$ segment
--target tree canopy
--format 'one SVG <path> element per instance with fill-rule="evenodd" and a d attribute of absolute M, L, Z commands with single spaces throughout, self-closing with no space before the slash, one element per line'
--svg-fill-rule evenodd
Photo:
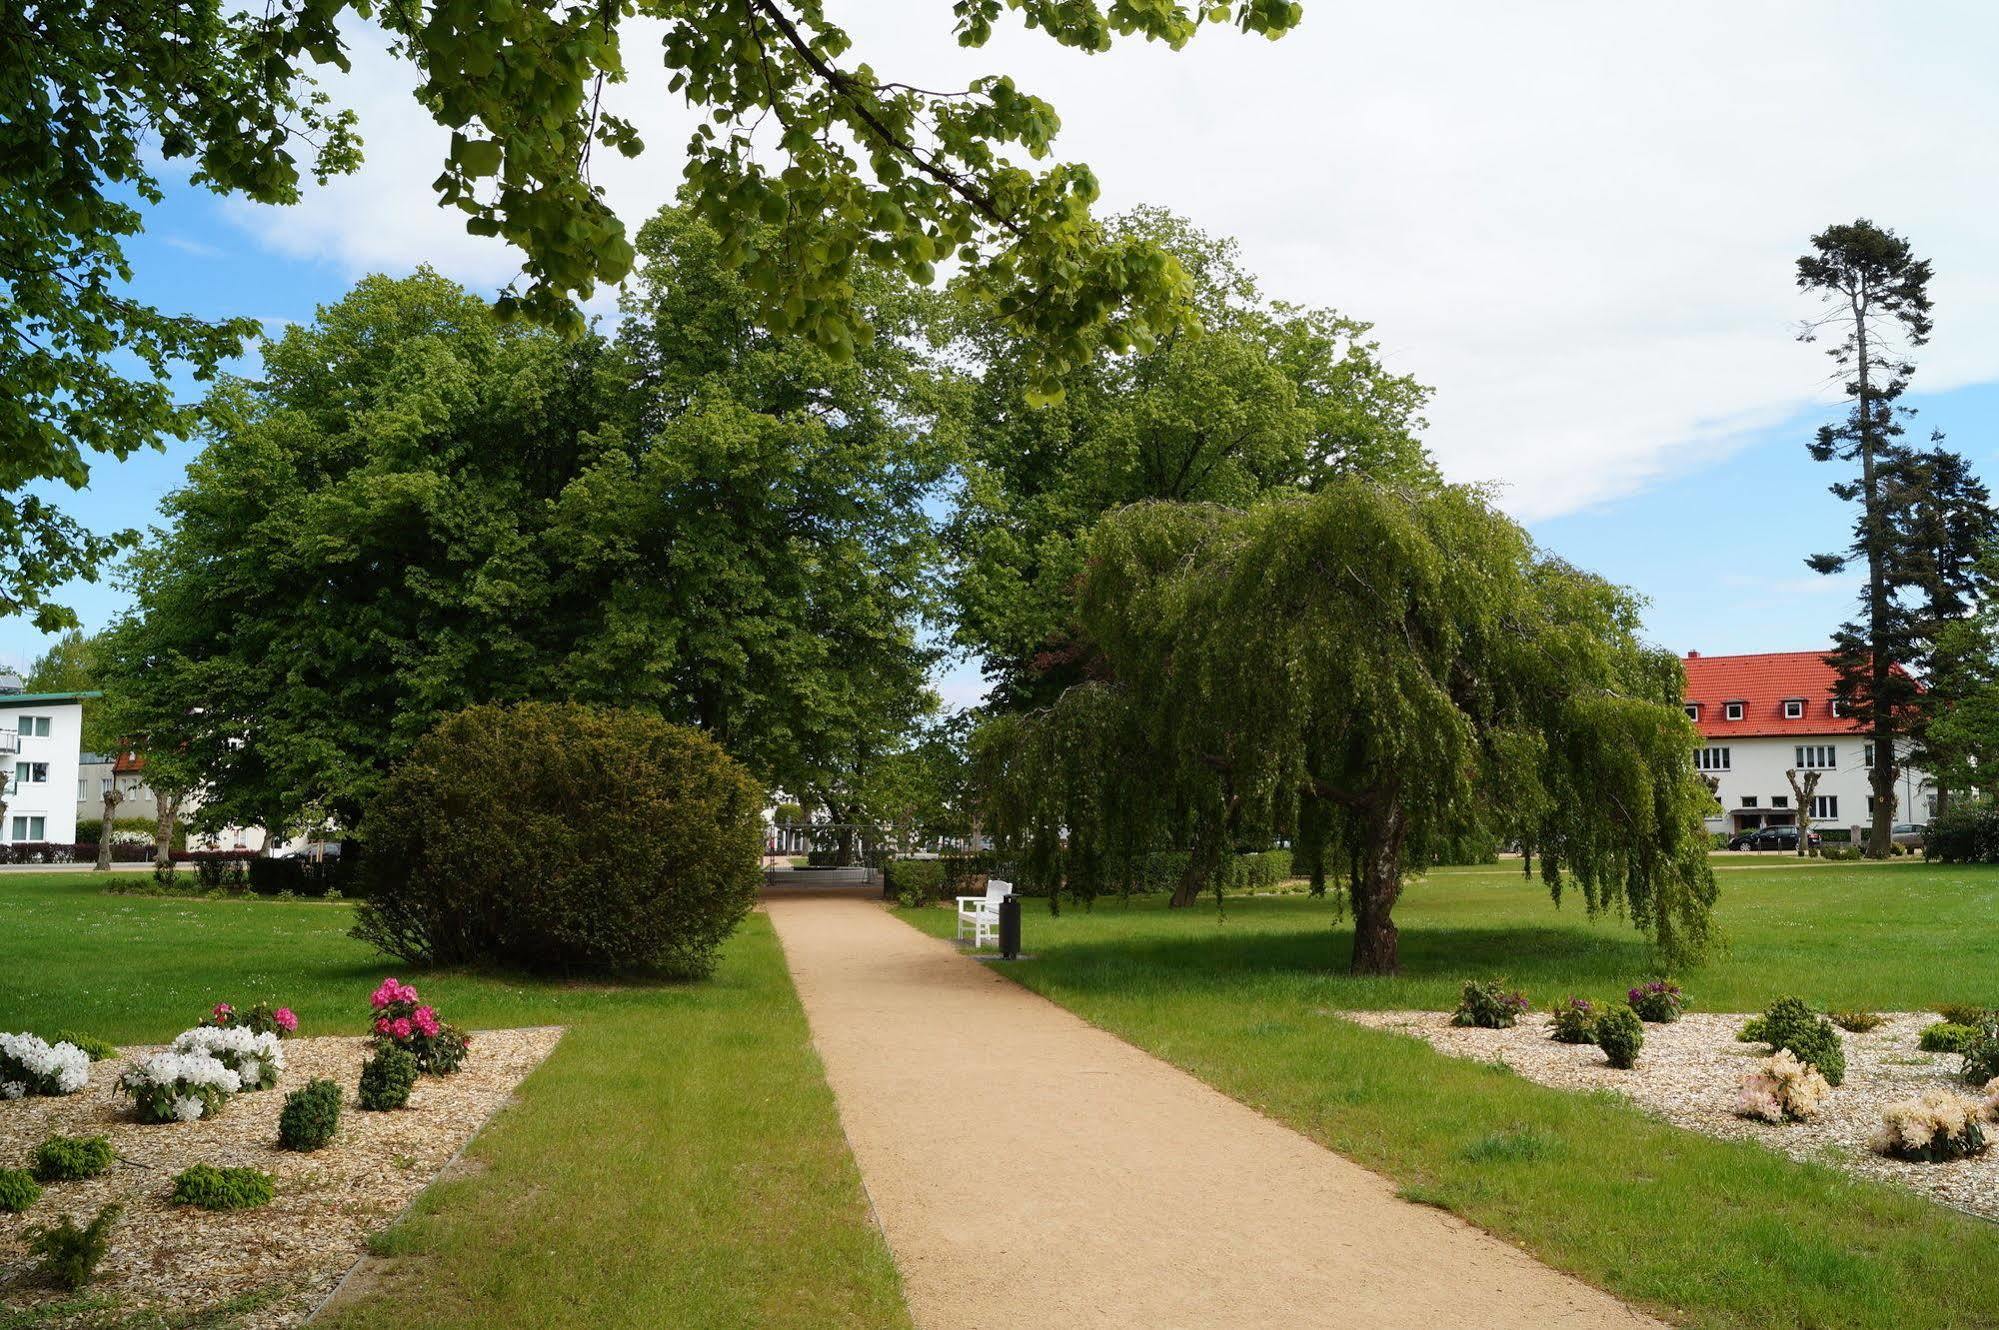
<path fill-rule="evenodd" d="M 1047 708 L 993 720 L 978 740 L 996 830 L 1014 850 L 1114 887 L 1140 854 L 1171 843 L 1193 851 L 1178 903 L 1212 880 L 1233 845 L 1290 832 L 1308 856 L 1341 869 L 1356 918 L 1353 970 L 1385 974 L 1398 965 L 1392 910 L 1406 874 L 1448 840 L 1476 829 L 1516 841 L 1538 856 L 1556 900 L 1573 879 L 1590 911 L 1622 908 L 1674 964 L 1700 956 L 1709 940 L 1713 887 L 1702 820 L 1710 799 L 1687 759 L 1696 738 L 1678 703 L 1683 680 L 1675 657 L 1639 643 L 1636 602 L 1625 592 L 1536 551 L 1527 535 L 1474 491 L 1452 486 L 1398 487 L 1337 475 L 1309 497 L 1267 499 L 1243 511 L 1210 504 L 1141 503 L 1108 516 L 1088 536 L 1076 615 L 1099 661 L 1098 677 L 1071 686 Z"/>
<path fill-rule="evenodd" d="M 523 277 L 498 300 L 498 311 L 581 333 L 575 300 L 626 277 L 637 251 L 591 174 L 595 152 L 644 152 L 636 126 L 606 109 L 604 89 L 632 77 L 624 40 L 640 20 L 663 65 L 660 81 L 702 115 L 681 156 L 691 199 L 770 327 L 803 335 L 843 359 L 882 330 L 855 274 L 878 263 L 925 284 L 946 259 L 967 271 L 993 316 L 1018 328 L 1040 354 L 1037 393 L 1059 392 L 1059 372 L 1103 346 L 1143 346 L 1181 321 L 1186 278 L 1169 254 L 1139 237 L 1106 235 L 1090 218 L 1099 183 L 1084 164 L 1046 163 L 1061 122 L 1052 106 L 999 73 L 939 92 L 854 59 L 851 40 L 816 0 L 749 0 L 739 8 L 663 0 L 475 5 L 448 0 L 289 0 L 249 8 L 208 0 L 25 0 L 0 12 L 0 212 L 10 220 L 0 235 L 0 613 L 31 612 L 45 630 L 74 621 L 47 593 L 66 578 L 92 575 L 121 538 L 96 536 L 23 487 L 36 479 L 85 484 L 92 451 L 118 457 L 192 430 L 196 417 L 169 389 L 176 368 L 205 381 L 257 331 L 253 319 L 209 320 L 164 312 L 132 296 L 126 245 L 163 195 L 161 161 L 202 187 L 271 204 L 296 203 L 303 178 L 353 171 L 362 158 L 353 115 L 313 75 L 346 68 L 355 28 L 372 21 L 417 74 L 416 100 L 453 135 L 435 187 L 439 204 L 464 212 L 468 232 L 505 238 L 523 253 Z M 1129 36 L 1180 47 L 1211 23 L 1278 38 L 1302 17 L 1293 0 L 1133 4 L 1120 0 L 960 0 L 949 19 L 961 45 L 983 46 L 1007 10 L 1059 45 L 1098 52 Z"/>
<path fill-rule="evenodd" d="M 485 302 L 428 271 L 400 281 L 375 276 L 270 346 L 261 380 L 226 380 L 205 404 L 209 441 L 166 507 L 169 523 L 132 563 L 137 607 L 109 633 L 110 666 L 131 730 L 187 768 L 209 818 L 279 827 L 325 814 L 352 828 L 388 766 L 443 714 L 480 702 L 537 699 L 616 703 L 700 726 L 767 783 L 805 789 L 840 765 L 853 738 L 893 722 L 884 711 L 922 697 L 929 654 L 917 643 L 935 540 L 922 503 L 951 460 L 950 443 L 928 423 L 947 382 L 921 351 L 919 295 L 892 269 L 857 273 L 855 289 L 886 336 L 843 359 L 759 327 L 755 294 L 718 260 L 721 239 L 692 216 L 670 211 L 640 235 L 646 261 L 617 339 L 573 338 L 495 319 Z"/>
<path fill-rule="evenodd" d="M 956 645 L 980 657 L 1001 706 L 1043 703 L 1081 675 L 1070 604 L 1085 532 L 1101 515 L 1132 502 L 1159 500 L 1245 505 L 1266 494 L 1310 491 L 1338 476 L 1360 474 L 1391 482 L 1427 481 L 1435 474 L 1418 438 L 1429 390 L 1384 368 L 1365 323 L 1328 311 L 1270 301 L 1241 267 L 1234 242 L 1216 240 L 1169 213 L 1148 208 L 1113 220 L 1112 233 L 1171 252 L 1191 277 L 1192 323 L 1129 355 L 1100 353 L 1066 371 L 1061 402 L 1035 410 L 1036 350 L 1017 331 L 971 314 L 959 322 L 958 342 L 979 372 L 967 406 L 967 477 L 947 532 Z"/>

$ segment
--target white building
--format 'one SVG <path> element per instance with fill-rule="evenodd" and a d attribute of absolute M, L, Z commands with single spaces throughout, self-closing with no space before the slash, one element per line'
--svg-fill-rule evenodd
<path fill-rule="evenodd" d="M 1762 826 L 1794 824 L 1798 812 L 1787 771 L 1819 771 L 1811 815 L 1814 826 L 1854 828 L 1870 824 L 1873 804 L 1868 774 L 1872 745 L 1851 719 L 1841 715 L 1834 699 L 1836 674 L 1820 651 L 1727 656 L 1686 655 L 1684 663 L 1687 678 L 1686 707 L 1704 740 L 1695 757 L 1696 768 L 1716 781 L 1719 806 L 1708 821 L 1709 830 L 1733 832 Z M 1922 772 L 1904 769 L 1898 775 L 1896 822 L 1926 822 L 1934 812 L 1934 789 Z"/>
<path fill-rule="evenodd" d="M 4 820 L 0 820 L 0 835 L 7 843 L 36 842 L 74 843 L 76 828 L 76 794 L 82 731 L 82 703 L 91 693 L 37 694 L 0 690 L 0 760 L 6 771 Z"/>

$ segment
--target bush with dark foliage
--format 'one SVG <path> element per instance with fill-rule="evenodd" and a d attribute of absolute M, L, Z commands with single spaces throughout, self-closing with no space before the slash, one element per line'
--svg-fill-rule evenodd
<path fill-rule="evenodd" d="M 641 712 L 566 704 L 473 707 L 446 718 L 391 772 L 365 818 L 364 902 L 353 935 L 410 962 L 445 964 L 491 962 L 543 971 L 644 972 L 696 978 L 712 971 L 716 950 L 750 910 L 760 885 L 763 790 L 707 736 Z"/>
<path fill-rule="evenodd" d="M 368 1111 L 389 1111 L 405 1107 L 419 1074 L 418 1064 L 413 1054 L 393 1046 L 381 1046 L 365 1061 L 360 1075 L 358 1095 L 360 1107 Z"/>
<path fill-rule="evenodd" d="M 287 1095 L 279 1116 L 279 1146 L 284 1149 L 299 1152 L 312 1152 L 324 1147 L 332 1140 L 338 1124 L 342 1098 L 338 1085 L 331 1080 L 315 1078 L 302 1088 Z"/>
<path fill-rule="evenodd" d="M 109 1231 L 123 1210 L 121 1205 L 113 1203 L 103 1206 L 87 1226 L 79 1226 L 67 1214 L 55 1225 L 27 1230 L 25 1235 L 28 1249 L 40 1258 L 35 1272 L 46 1282 L 71 1291 L 79 1290 L 88 1284 L 109 1248 Z"/>
<path fill-rule="evenodd" d="M 1925 834 L 1924 855 L 1928 861 L 1950 863 L 1999 863 L 1999 806 L 1991 803 L 1954 803 L 1946 810 L 1939 813 L 1929 825 Z"/>
<path fill-rule="evenodd" d="M 1799 1061 L 1814 1066 L 1832 1087 L 1843 1083 L 1846 1067 L 1843 1044 L 1834 1025 L 1796 997 L 1784 997 L 1773 1004 L 1763 1016 L 1763 1037 L 1773 1050 L 1788 1049 Z"/>

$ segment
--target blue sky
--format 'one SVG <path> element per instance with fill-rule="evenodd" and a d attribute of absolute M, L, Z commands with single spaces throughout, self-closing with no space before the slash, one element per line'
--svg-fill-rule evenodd
<path fill-rule="evenodd" d="M 1999 195 L 1999 81 L 1990 79 L 1989 52 L 1999 48 L 1999 6 L 1963 0 L 1892 9 L 1858 0 L 1818 0 L 1809 7 L 1688 0 L 1669 25 L 1640 7 L 1476 3 L 1365 7 L 1309 0 L 1301 29 L 1277 44 L 1212 29 L 1180 55 L 1140 45 L 1092 58 L 1007 28 L 983 52 L 959 49 L 935 0 L 838 0 L 860 56 L 885 73 L 959 80 L 1003 69 L 1055 102 L 1064 121 L 1058 152 L 1096 168 L 1110 209 L 1157 202 L 1240 244 L 1270 294 L 1370 319 L 1390 365 L 1437 387 L 1427 440 L 1451 478 L 1489 483 L 1548 548 L 1647 595 L 1649 634 L 1668 647 L 1716 652 L 1816 647 L 1850 607 L 1850 590 L 1803 568 L 1804 555 L 1840 545 L 1850 519 L 1824 490 L 1836 473 L 1805 458 L 1804 441 L 1835 410 L 1821 357 L 1792 336 L 1811 308 L 1792 285 L 1792 262 L 1815 229 L 1862 214 L 1899 229 L 1936 263 L 1937 335 L 1921 355 L 1918 431 L 1934 426 L 1999 481 L 1999 252 L 1989 237 Z M 301 321 L 367 271 L 405 272 L 425 260 L 478 290 L 494 290 L 516 266 L 499 243 L 471 238 L 430 196 L 445 137 L 409 99 L 409 77 L 371 33 L 354 32 L 354 73 L 328 87 L 359 113 L 369 164 L 287 209 L 259 208 L 174 186 L 132 251 L 140 294 L 168 309 Z M 655 147 L 637 162 L 610 161 L 598 183 L 629 222 L 667 201 L 690 116 L 661 93 L 647 33 L 632 34 L 633 79 L 612 97 Z M 88 492 L 66 496 L 69 509 L 100 530 L 146 525 L 192 454 L 182 446 L 99 466 Z M 24 665 L 45 643 L 24 621 L 0 621 L 0 661 Z M 76 587 L 70 600 L 93 629 L 123 604 L 114 586 Z M 1828 131 L 1829 90 L 1862 81 L 1871 89 L 1867 111 Z M 976 691 L 971 670 L 945 680 L 949 699 Z"/>

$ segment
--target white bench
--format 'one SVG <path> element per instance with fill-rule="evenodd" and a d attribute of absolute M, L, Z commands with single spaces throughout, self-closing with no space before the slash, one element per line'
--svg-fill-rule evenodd
<path fill-rule="evenodd" d="M 956 896 L 958 911 L 957 938 L 964 941 L 969 933 L 973 948 L 997 944 L 1000 902 L 1013 891 L 1011 883 L 1001 879 L 989 879 L 983 896 Z"/>

